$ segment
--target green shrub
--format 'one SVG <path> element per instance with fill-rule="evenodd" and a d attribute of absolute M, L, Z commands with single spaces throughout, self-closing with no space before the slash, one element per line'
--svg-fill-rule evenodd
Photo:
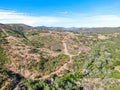
<path fill-rule="evenodd" d="M 0 66 L 4 65 L 4 64 L 8 63 L 8 59 L 6 58 L 6 54 L 4 49 L 0 47 Z"/>
<path fill-rule="evenodd" d="M 36 63 L 36 62 L 29 65 L 28 66 L 29 69 L 36 70 L 45 74 L 47 74 L 55 70 L 57 69 L 55 68 L 58 68 L 62 66 L 64 64 L 69 60 L 69 56 L 62 54 L 55 57 L 52 57 L 47 59 L 43 57 L 41 57 L 39 62 Z"/>
<path fill-rule="evenodd" d="M 34 53 L 38 53 L 38 50 L 35 48 L 33 48 L 29 50 L 28 53 L 32 53 L 30 54 Z"/>
<path fill-rule="evenodd" d="M 30 80 L 25 80 L 23 83 L 23 87 L 24 87 L 28 90 L 46 90 L 43 88 L 47 88 L 48 85 L 42 81 L 38 81 Z"/>
<path fill-rule="evenodd" d="M 112 70 L 112 76 L 113 78 L 120 79 L 120 72 L 114 70 L 113 72 Z"/>

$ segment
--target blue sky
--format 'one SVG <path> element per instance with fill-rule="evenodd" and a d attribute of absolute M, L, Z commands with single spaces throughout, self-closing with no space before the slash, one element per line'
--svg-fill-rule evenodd
<path fill-rule="evenodd" d="M 120 26 L 120 0 L 1 0 L 0 3 L 0 23 L 22 23 L 33 26 L 40 26 L 42 25 L 47 26 L 74 27 L 116 27 Z"/>

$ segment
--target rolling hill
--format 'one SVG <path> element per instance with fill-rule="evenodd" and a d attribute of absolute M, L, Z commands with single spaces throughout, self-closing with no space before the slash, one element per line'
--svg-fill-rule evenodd
<path fill-rule="evenodd" d="M 74 28 L 70 29 L 63 29 L 63 27 L 61 32 L 60 30 L 61 28 L 58 29 L 53 27 L 32 27 L 27 25 L 21 24 L 0 24 L 0 89 L 3 90 L 119 90 L 120 86 L 120 32 L 120 28 L 78 28 L 74 30 Z"/>

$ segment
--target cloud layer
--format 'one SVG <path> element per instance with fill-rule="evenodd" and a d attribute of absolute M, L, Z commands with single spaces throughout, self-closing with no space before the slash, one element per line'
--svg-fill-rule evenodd
<path fill-rule="evenodd" d="M 39 26 L 43 25 L 48 26 L 56 26 L 71 27 L 116 27 L 120 26 L 120 16 L 114 15 L 96 15 L 91 16 L 79 15 L 75 15 L 75 14 L 70 16 L 70 15 L 67 17 L 59 17 L 43 16 L 31 16 L 27 14 L 23 13 L 20 13 L 13 11 L 0 10 L 0 23 L 21 23 L 33 26 Z M 66 12 L 62 12 L 62 14 L 70 14 L 67 11 Z"/>
<path fill-rule="evenodd" d="M 62 17 L 56 17 L 42 16 L 31 16 L 23 13 L 19 13 L 14 11 L 10 11 L 0 10 L 0 23 L 22 23 L 33 26 L 37 26 L 44 25 L 49 26 L 57 24 L 64 22 L 69 22 L 70 20 L 70 19 Z"/>

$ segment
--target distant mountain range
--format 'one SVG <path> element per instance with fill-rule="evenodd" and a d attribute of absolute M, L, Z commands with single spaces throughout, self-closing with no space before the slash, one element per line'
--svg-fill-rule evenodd
<path fill-rule="evenodd" d="M 40 30 L 55 30 L 68 31 L 72 31 L 85 30 L 83 31 L 92 30 L 104 30 L 102 29 L 107 30 L 120 29 L 120 27 L 95 27 L 91 28 L 85 27 L 77 28 L 79 27 L 67 27 L 69 28 L 63 27 L 51 27 L 43 26 L 39 26 L 33 27 L 28 25 L 22 24 L 1 24 L 0 22 L 0 27 L 4 28 L 8 28 L 14 30 L 22 30 L 20 31 L 25 30 L 35 29 Z"/>

